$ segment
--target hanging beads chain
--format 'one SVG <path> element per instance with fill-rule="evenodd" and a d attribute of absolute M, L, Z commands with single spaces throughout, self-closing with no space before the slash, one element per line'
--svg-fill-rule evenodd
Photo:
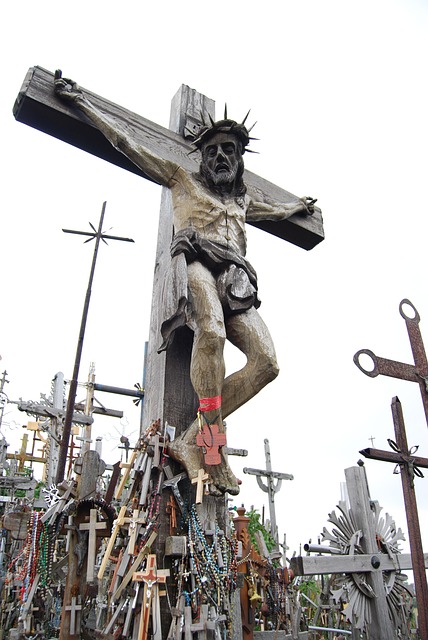
<path fill-rule="evenodd" d="M 212 544 L 209 543 L 201 525 L 195 504 L 190 511 L 188 522 L 188 531 L 190 554 L 193 561 L 197 591 L 205 593 L 206 597 L 216 606 L 223 608 L 223 604 L 229 600 L 231 591 L 236 587 L 236 560 L 233 546 L 220 531 L 216 522 Z M 222 568 L 219 565 L 218 552 L 221 557 Z"/>

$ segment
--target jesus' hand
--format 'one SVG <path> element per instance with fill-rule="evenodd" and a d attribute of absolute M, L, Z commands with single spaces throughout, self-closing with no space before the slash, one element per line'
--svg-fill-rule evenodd
<path fill-rule="evenodd" d="M 64 78 L 63 79 L 61 70 L 57 70 L 55 73 L 54 84 L 54 89 L 56 94 L 60 97 L 70 102 L 75 102 L 78 100 L 83 98 L 83 94 L 80 88 L 77 83 L 70 79 Z"/>

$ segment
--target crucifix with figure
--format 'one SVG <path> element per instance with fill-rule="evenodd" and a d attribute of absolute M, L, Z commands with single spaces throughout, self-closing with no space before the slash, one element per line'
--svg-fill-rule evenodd
<path fill-rule="evenodd" d="M 251 141 L 245 121 L 239 123 L 231 120 L 225 111 L 223 120 L 215 122 L 212 101 L 183 85 L 174 100 L 169 131 L 77 86 L 74 82 L 37 67 L 30 69 L 13 111 L 17 119 L 86 150 L 164 186 L 150 332 L 144 422 L 158 417 L 184 431 L 170 446 L 170 454 L 185 467 L 192 480 L 204 466 L 211 476 L 213 494 L 239 493 L 238 483 L 223 454 L 219 465 L 204 465 L 202 449 L 195 443 L 201 422 L 217 426 L 224 433 L 224 419 L 258 392 L 278 374 L 278 367 L 271 337 L 257 310 L 259 305 L 256 274 L 246 257 L 245 222 L 253 224 L 306 249 L 311 249 L 323 239 L 322 217 L 312 198 L 299 198 L 243 169 L 243 155 Z M 223 348 L 226 338 L 243 352 L 248 361 L 242 369 L 225 378 Z"/>

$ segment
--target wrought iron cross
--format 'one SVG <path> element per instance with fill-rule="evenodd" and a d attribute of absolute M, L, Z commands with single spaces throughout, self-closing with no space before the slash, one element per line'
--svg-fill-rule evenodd
<path fill-rule="evenodd" d="M 67 233 L 89 236 L 85 243 L 95 239 L 95 245 L 89 280 L 86 293 L 75 359 L 73 374 L 70 384 L 67 406 L 59 455 L 56 479 L 57 486 L 64 478 L 67 456 L 69 442 L 78 383 L 78 378 L 84 338 L 94 275 L 99 245 L 101 240 L 107 244 L 106 239 L 117 240 L 128 242 L 134 242 L 133 239 L 108 235 L 102 232 L 106 206 L 106 202 L 104 202 L 102 208 L 99 224 L 97 229 L 90 223 L 93 232 L 86 232 L 64 229 L 62 230 Z"/>
<path fill-rule="evenodd" d="M 392 401 L 392 408 L 395 436 L 395 441 L 388 440 L 393 452 L 369 448 L 361 450 L 361 454 L 368 458 L 396 463 L 397 467 L 400 467 L 410 546 L 415 585 L 415 590 L 419 614 L 418 621 L 421 638 L 428 638 L 428 592 L 422 543 L 414 485 L 414 476 L 423 477 L 419 467 L 428 468 L 428 458 L 417 457 L 413 455 L 415 447 L 409 451 L 402 408 L 399 400 L 396 396 Z"/>
<path fill-rule="evenodd" d="M 404 299 L 400 302 L 399 309 L 400 314 L 405 320 L 414 359 L 414 365 L 407 364 L 383 358 L 376 356 L 370 349 L 362 349 L 355 354 L 353 360 L 357 367 L 365 374 L 370 377 L 375 377 L 382 375 L 415 382 L 419 384 L 423 404 L 428 427 L 428 363 L 422 338 L 419 327 L 420 317 L 418 312 L 412 303 L 408 299 Z M 368 356 L 373 360 L 374 369 L 370 370 L 365 369 L 360 362 L 360 357 L 363 353 Z M 414 312 L 414 317 L 409 317 L 404 310 L 405 305 L 410 306 Z"/>

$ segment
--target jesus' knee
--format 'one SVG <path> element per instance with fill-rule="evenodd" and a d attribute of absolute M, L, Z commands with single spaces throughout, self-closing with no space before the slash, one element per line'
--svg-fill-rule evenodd
<path fill-rule="evenodd" d="M 274 380 L 279 375 L 279 368 L 275 354 L 271 352 L 260 352 L 254 362 L 254 379 L 255 385 L 261 389 L 262 388 Z"/>

